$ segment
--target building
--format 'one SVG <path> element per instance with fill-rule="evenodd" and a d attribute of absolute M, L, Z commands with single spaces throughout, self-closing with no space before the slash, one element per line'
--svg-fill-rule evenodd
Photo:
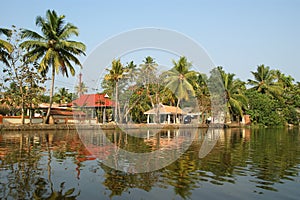
<path fill-rule="evenodd" d="M 100 122 L 105 123 L 111 120 L 111 108 L 114 107 L 114 103 L 109 97 L 107 94 L 84 94 L 79 97 L 79 98 L 71 102 L 73 108 L 76 109 L 80 110 L 85 112 L 87 118 L 95 120 L 95 124 Z"/>
<path fill-rule="evenodd" d="M 143 113 L 147 115 L 147 123 L 164 123 L 168 124 L 175 123 L 180 123 L 180 122 L 182 119 L 183 115 L 188 114 L 181 109 L 173 106 L 169 106 L 161 104 L 158 104 L 160 105 Z M 176 116 L 177 114 L 177 118 Z"/>

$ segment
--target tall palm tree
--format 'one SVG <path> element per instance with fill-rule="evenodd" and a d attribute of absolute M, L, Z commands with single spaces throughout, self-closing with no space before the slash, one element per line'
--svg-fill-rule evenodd
<path fill-rule="evenodd" d="M 142 77 L 142 83 L 146 88 L 147 95 L 150 100 L 152 106 L 154 109 L 155 104 L 153 99 L 151 95 L 150 94 L 150 85 L 155 82 L 156 76 L 156 72 L 158 64 L 155 61 L 151 56 L 148 56 L 143 60 L 143 64 L 140 64 L 141 69 L 140 70 L 140 77 Z"/>
<path fill-rule="evenodd" d="M 119 81 L 123 78 L 126 71 L 126 69 L 122 64 L 120 61 L 120 59 L 116 60 L 113 60 L 112 63 L 112 68 L 110 69 L 106 69 L 110 72 L 107 74 L 106 74 L 104 78 L 105 80 L 110 82 L 113 83 L 114 87 L 115 99 L 115 106 L 114 111 L 115 115 L 114 118 L 115 122 L 118 122 L 118 97 L 119 85 Z"/>
<path fill-rule="evenodd" d="M 223 81 L 224 87 L 225 97 L 227 104 L 226 122 L 230 121 L 232 115 L 236 114 L 242 117 L 243 117 L 243 111 L 248 108 L 247 107 L 248 103 L 247 97 L 242 92 L 246 90 L 245 85 L 246 84 L 238 79 L 234 79 L 235 74 L 220 72 Z"/>
<path fill-rule="evenodd" d="M 148 56 L 143 60 L 143 64 L 140 64 L 141 68 L 143 72 L 143 73 L 147 74 L 156 70 L 158 65 L 155 61 L 154 58 L 150 57 L 152 56 Z"/>
<path fill-rule="evenodd" d="M 254 89 L 261 93 L 270 95 L 276 98 L 280 98 L 280 94 L 281 95 L 283 90 L 280 84 L 275 80 L 277 79 L 275 74 L 274 70 L 270 70 L 269 66 L 259 65 L 256 72 L 250 72 L 253 74 L 254 78 L 253 80 L 249 79 L 248 80 L 248 84 L 252 86 L 252 89 Z"/>
<path fill-rule="evenodd" d="M 13 50 L 13 45 L 8 42 L 8 41 L 0 39 L 0 61 L 4 63 L 4 64 L 8 66 L 9 64 L 8 60 L 10 56 L 10 52 L 11 54 Z M 8 37 L 10 37 L 12 35 L 12 31 L 8 29 L 2 28 L 0 28 L 0 35 L 2 35 L 2 34 Z"/>
<path fill-rule="evenodd" d="M 84 82 L 79 82 L 81 83 L 77 83 L 79 84 L 75 86 L 75 89 L 76 93 L 78 96 L 79 97 L 84 94 L 88 91 L 88 87 L 86 86 Z"/>
<path fill-rule="evenodd" d="M 195 71 L 190 71 L 191 63 L 187 61 L 186 57 L 182 56 L 177 62 L 173 60 L 174 67 L 170 70 L 164 73 L 166 85 L 165 87 L 169 88 L 176 96 L 177 98 L 177 108 L 179 108 L 180 101 L 184 99 L 188 101 L 190 96 L 195 96 L 195 93 L 193 85 L 192 80 L 196 80 L 197 74 Z"/>
<path fill-rule="evenodd" d="M 47 73 L 52 67 L 51 78 L 50 99 L 49 106 L 46 117 L 45 123 L 49 123 L 50 112 L 53 101 L 53 97 L 55 78 L 55 74 L 60 72 L 68 77 L 68 70 L 73 77 L 75 74 L 75 70 L 71 62 L 82 67 L 81 63 L 76 56 L 81 55 L 85 55 L 84 50 L 85 52 L 86 47 L 83 43 L 71 40 L 69 39 L 74 36 L 78 36 L 79 32 L 77 27 L 70 23 L 64 23 L 65 16 L 63 15 L 58 16 L 55 11 L 47 10 L 45 19 L 39 15 L 36 19 L 36 24 L 41 30 L 42 34 L 30 30 L 24 29 L 22 32 L 22 38 L 27 38 L 28 40 L 21 43 L 20 46 L 28 51 L 24 56 L 28 62 L 34 62 L 39 61 L 39 71 L 42 73 Z"/>

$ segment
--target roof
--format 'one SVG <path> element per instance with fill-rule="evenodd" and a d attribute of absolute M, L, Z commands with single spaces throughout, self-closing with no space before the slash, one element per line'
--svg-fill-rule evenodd
<path fill-rule="evenodd" d="M 187 114 L 181 109 L 173 106 L 169 106 L 160 104 L 158 107 L 157 109 L 157 107 L 152 109 L 145 112 L 143 113 L 146 114 L 158 114 L 156 113 L 163 114 Z"/>
<path fill-rule="evenodd" d="M 68 116 L 79 115 L 83 116 L 87 115 L 82 111 L 78 111 L 66 110 L 52 109 L 54 110 L 51 110 L 50 114 L 53 115 L 57 115 Z"/>
<path fill-rule="evenodd" d="M 77 100 L 72 101 L 72 106 L 75 107 L 108 107 L 112 107 L 114 106 L 114 102 L 110 99 L 108 98 L 110 97 L 105 97 L 106 94 L 83 94 L 85 95 L 81 95 L 80 98 L 76 99 Z"/>

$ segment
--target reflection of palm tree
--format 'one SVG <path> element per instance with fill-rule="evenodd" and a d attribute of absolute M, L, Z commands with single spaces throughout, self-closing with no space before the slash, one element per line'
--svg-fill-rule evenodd
<path fill-rule="evenodd" d="M 78 28 L 70 23 L 65 24 L 64 15 L 58 16 L 56 12 L 48 10 L 46 14 L 46 18 L 39 16 L 36 19 L 36 25 L 40 27 L 42 32 L 42 35 L 36 32 L 29 30 L 23 30 L 22 34 L 22 38 L 28 38 L 32 40 L 23 41 L 20 45 L 21 47 L 27 49 L 29 52 L 24 55 L 30 62 L 34 62 L 41 59 L 39 66 L 39 71 L 45 73 L 52 67 L 52 72 L 50 94 L 50 104 L 46 116 L 45 123 L 49 123 L 50 112 L 53 101 L 54 84 L 55 78 L 55 73 L 61 72 L 68 77 L 68 70 L 73 77 L 75 74 L 75 70 L 72 65 L 70 61 L 71 61 L 77 65 L 82 66 L 76 55 L 83 55 L 86 47 L 83 43 L 71 40 L 67 40 L 71 37 L 79 34 Z"/>
<path fill-rule="evenodd" d="M 63 191 L 65 188 L 64 184 L 66 183 L 64 182 L 63 181 L 60 185 L 60 189 L 57 191 L 53 191 L 53 187 L 51 190 L 51 192 L 50 196 L 46 197 L 44 197 L 44 195 L 47 191 L 47 189 L 45 188 L 47 185 L 46 181 L 43 179 L 41 178 L 37 181 L 36 186 L 37 184 L 37 188 L 34 192 L 34 199 L 39 200 L 43 199 L 50 200 L 56 200 L 60 199 L 73 200 L 78 199 L 76 198 L 80 195 L 80 191 L 76 194 L 74 194 L 75 188 L 72 188 L 63 193 Z"/>
<path fill-rule="evenodd" d="M 0 39 L 0 61 L 4 63 L 4 64 L 8 66 L 9 65 L 8 60 L 10 56 L 10 54 L 13 50 L 13 45 L 8 42 L 4 40 Z M 9 37 L 10 35 L 11 37 L 12 31 L 8 29 L 0 28 L 0 35 L 2 34 Z"/>
<path fill-rule="evenodd" d="M 268 66 L 261 65 L 257 67 L 257 71 L 255 72 L 250 72 L 253 74 L 254 78 L 254 80 L 250 79 L 248 79 L 248 84 L 254 87 L 251 88 L 254 89 L 261 93 L 265 94 L 269 94 L 274 97 L 279 99 L 282 92 L 282 88 L 278 82 L 276 82 L 276 77 L 274 71 L 269 68 Z"/>

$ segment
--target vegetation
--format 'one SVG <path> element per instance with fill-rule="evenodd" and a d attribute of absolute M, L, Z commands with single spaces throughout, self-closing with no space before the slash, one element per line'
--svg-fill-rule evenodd
<path fill-rule="evenodd" d="M 40 103 L 40 96 L 44 91 L 43 85 L 46 80 L 46 77 L 37 71 L 38 65 L 35 63 L 31 63 L 24 59 L 24 52 L 19 47 L 21 40 L 21 34 L 20 30 L 13 26 L 10 34 L 7 40 L 12 47 L 12 50 L 6 60 L 7 65 L 3 66 L 4 82 L 9 84 L 1 84 L 5 91 L 4 94 L 5 98 L 1 101 L 7 105 L 12 115 L 21 114 L 21 123 L 24 124 L 25 109 L 28 108 L 32 111 L 32 106 Z M 29 114 L 32 116 L 32 113 Z"/>
<path fill-rule="evenodd" d="M 60 72 L 68 77 L 69 71 L 73 77 L 75 74 L 75 70 L 71 62 L 75 63 L 77 65 L 82 66 L 80 62 L 76 56 L 81 55 L 85 55 L 84 50 L 85 52 L 86 47 L 83 43 L 71 40 L 69 39 L 73 36 L 78 36 L 79 32 L 77 27 L 70 23 L 66 24 L 64 20 L 65 16 L 63 15 L 58 16 L 55 11 L 48 10 L 46 13 L 46 18 L 39 16 L 36 19 L 36 25 L 42 30 L 42 34 L 30 30 L 24 29 L 22 32 L 22 38 L 29 39 L 21 43 L 20 47 L 27 50 L 27 53 L 23 56 L 30 62 L 39 62 L 39 71 L 42 73 L 47 73 L 51 68 L 51 81 L 52 79 L 50 90 L 50 104 L 46 116 L 45 123 L 48 123 L 49 121 L 50 112 L 53 101 L 54 84 L 55 78 L 55 74 Z"/>
<path fill-rule="evenodd" d="M 254 76 L 245 82 L 235 77 L 235 73 L 228 73 L 220 66 L 211 70 L 210 75 L 206 75 L 192 70 L 192 64 L 185 56 L 181 56 L 177 61 L 173 60 L 173 65 L 170 70 L 162 71 L 154 57 L 146 56 L 138 66 L 132 61 L 123 65 L 120 59 L 113 60 L 102 83 L 103 93 L 107 93 L 115 102 L 115 106 L 113 110 L 114 121 L 122 123 L 146 123 L 144 112 L 157 107 L 162 104 L 184 108 L 192 107 L 191 112 L 197 112 L 202 113 L 198 123 L 205 123 L 209 116 L 222 115 L 228 122 L 241 120 L 245 114 L 249 115 L 253 124 L 268 126 L 281 126 L 289 124 L 299 125 L 300 113 L 300 83 L 295 81 L 292 76 L 283 74 L 280 70 L 272 69 L 268 66 L 262 65 L 257 66 L 257 70 L 250 73 Z M 79 29 L 71 23 L 65 23 L 65 15 L 59 15 L 54 11 L 48 10 L 45 17 L 38 16 L 35 22 L 41 33 L 26 29 L 18 29 L 14 26 L 10 29 L 0 28 L 0 61 L 3 75 L 0 83 L 1 89 L 1 98 L 0 113 L 7 115 L 21 115 L 23 124 L 25 111 L 42 102 L 48 101 L 50 105 L 44 123 L 48 123 L 52 103 L 70 103 L 72 99 L 87 92 L 87 86 L 82 82 L 75 87 L 75 94 L 71 94 L 66 88 L 61 88 L 54 94 L 55 77 L 59 72 L 66 76 L 75 75 L 74 65 L 82 66 L 77 57 L 84 54 L 86 48 L 84 44 L 73 40 L 79 33 Z M 51 78 L 50 92 L 49 97 L 44 94 L 48 70 Z M 153 120 L 159 123 L 161 119 L 157 117 Z"/>

